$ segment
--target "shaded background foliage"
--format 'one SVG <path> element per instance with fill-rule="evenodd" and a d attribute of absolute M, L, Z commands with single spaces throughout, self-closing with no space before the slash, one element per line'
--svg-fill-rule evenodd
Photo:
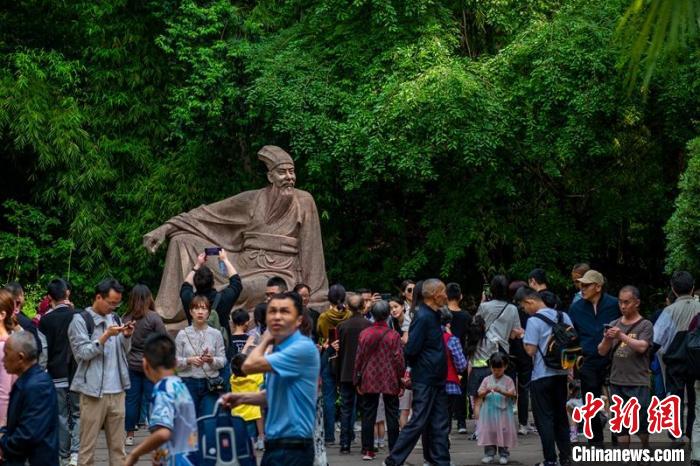
<path fill-rule="evenodd" d="M 4 174 L 0 192 L 0 268 L 3 277 L 39 283 L 55 273 L 69 278 L 85 292 L 101 275 L 112 274 L 130 286 L 140 280 L 157 287 L 164 251 L 150 257 L 141 246 L 141 236 L 178 212 L 265 184 L 263 168 L 254 156 L 260 145 L 275 144 L 287 148 L 297 160 L 298 186 L 313 193 L 320 210 L 329 280 L 394 292 L 401 278 L 434 275 L 461 282 L 470 292 L 478 292 L 484 279 L 498 271 L 520 278 L 537 265 L 551 271 L 555 285 L 564 291 L 572 263 L 587 260 L 608 275 L 613 288 L 627 282 L 642 284 L 648 296 L 665 286 L 664 268 L 687 267 L 700 274 L 696 227 L 700 151 L 696 139 L 700 100 L 700 56 L 696 40 L 671 54 L 659 54 L 654 75 L 645 76 L 645 86 L 626 93 L 624 69 L 635 49 L 619 40 L 615 29 L 629 6 L 627 0 L 441 0 L 140 1 L 68 2 L 24 0 L 2 9 L 0 39 L 0 158 Z"/>

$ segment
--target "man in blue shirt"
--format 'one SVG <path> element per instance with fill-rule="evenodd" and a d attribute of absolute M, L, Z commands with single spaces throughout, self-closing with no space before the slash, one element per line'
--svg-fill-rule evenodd
<path fill-rule="evenodd" d="M 595 397 L 600 397 L 610 361 L 608 357 L 599 355 L 597 349 L 603 338 L 605 324 L 607 324 L 621 316 L 617 298 L 603 292 L 605 280 L 601 272 L 590 270 L 577 280 L 580 285 L 582 299 L 572 304 L 569 310 L 569 315 L 579 336 L 584 356 L 584 361 L 579 373 L 581 381 L 581 389 L 583 398 L 587 392 L 592 392 Z M 598 415 L 592 421 L 593 438 L 588 443 L 600 445 L 603 441 L 603 425 Z"/>
<path fill-rule="evenodd" d="M 552 332 L 552 325 L 539 318 L 528 318 L 523 341 L 525 350 L 534 360 L 533 369 L 529 388 L 531 394 L 533 414 L 540 439 L 544 456 L 544 466 L 555 466 L 557 462 L 557 447 L 559 451 L 559 464 L 566 465 L 570 463 L 570 444 L 568 419 L 566 410 L 567 392 L 567 371 L 554 369 L 546 366 L 543 357 L 547 350 L 547 344 Z M 571 325 L 570 317 L 562 312 L 547 308 L 538 292 L 528 288 L 522 294 L 520 305 L 529 315 L 541 315 L 555 323 L 560 316 L 566 324 Z"/>
<path fill-rule="evenodd" d="M 401 431 L 395 444 L 385 462 L 387 466 L 402 465 L 410 454 L 419 438 L 424 431 L 430 441 L 424 443 L 423 448 L 428 449 L 430 462 L 437 466 L 448 466 L 450 462 L 448 443 L 448 429 L 449 425 L 447 393 L 445 387 L 447 375 L 447 363 L 445 345 L 442 334 L 440 309 L 448 303 L 445 284 L 437 279 L 428 279 L 423 284 L 423 295 L 424 301 L 418 308 L 409 330 L 409 338 L 404 351 L 407 363 L 411 368 L 411 374 L 413 394 L 413 414 L 410 420 Z"/>
<path fill-rule="evenodd" d="M 311 339 L 302 335 L 298 330 L 303 320 L 301 297 L 295 293 L 285 292 L 272 296 L 268 304 L 266 317 L 267 329 L 258 345 L 247 358 L 242 367 L 245 374 L 266 373 L 265 390 L 253 393 L 230 393 L 222 396 L 222 403 L 229 408 L 242 404 L 268 406 L 268 413 L 265 420 L 265 452 L 260 466 L 307 466 L 313 464 L 314 456 L 313 434 L 315 422 L 317 385 L 320 369 L 320 358 L 315 345 Z M 273 352 L 266 354 L 271 347 Z"/>

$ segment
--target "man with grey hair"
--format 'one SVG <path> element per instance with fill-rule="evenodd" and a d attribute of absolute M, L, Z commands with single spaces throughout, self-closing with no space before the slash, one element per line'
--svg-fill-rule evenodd
<path fill-rule="evenodd" d="M 347 297 L 347 305 L 352 314 L 350 318 L 342 322 L 337 326 L 338 334 L 338 361 L 339 365 L 337 377 L 340 389 L 341 405 L 341 412 L 340 421 L 341 425 L 340 440 L 340 454 L 349 454 L 354 434 L 353 430 L 357 397 L 356 388 L 354 384 L 354 370 L 356 354 L 360 333 L 372 325 L 362 314 L 365 303 L 362 295 L 353 293 Z"/>
<path fill-rule="evenodd" d="M 24 330 L 11 335 L 4 347 L 4 357 L 3 364 L 7 372 L 18 377 L 11 390 L 8 409 L 7 425 L 0 429 L 0 457 L 3 465 L 59 466 L 58 431 L 58 410 L 56 400 L 56 393 L 52 379 L 37 363 L 39 352 L 34 335 Z"/>
<path fill-rule="evenodd" d="M 409 330 L 409 337 L 404 352 L 407 365 L 411 367 L 411 375 L 413 395 L 413 414 L 410 420 L 401 431 L 395 444 L 385 462 L 387 466 L 402 465 L 413 449 L 421 434 L 425 432 L 430 441 L 423 443 L 423 448 L 428 450 L 427 456 L 435 466 L 448 466 L 450 462 L 448 442 L 448 402 L 445 388 L 447 373 L 447 361 L 441 326 L 441 308 L 447 304 L 446 285 L 438 279 L 429 279 L 424 281 L 422 289 L 423 301 L 417 308 Z"/>

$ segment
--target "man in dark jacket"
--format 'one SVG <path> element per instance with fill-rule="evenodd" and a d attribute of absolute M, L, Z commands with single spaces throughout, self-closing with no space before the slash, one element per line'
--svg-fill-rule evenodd
<path fill-rule="evenodd" d="M 440 310 L 447 302 L 446 288 L 444 283 L 437 279 L 428 279 L 423 284 L 423 294 L 424 302 L 419 306 L 409 329 L 409 338 L 404 351 L 407 363 L 411 368 L 411 377 L 413 393 L 413 414 L 411 419 L 401 432 L 395 445 L 385 463 L 388 466 L 402 465 L 413 449 L 419 437 L 424 430 L 431 442 L 423 447 L 429 449 L 429 456 L 435 466 L 447 466 L 451 463 L 448 447 L 448 402 L 445 387 L 447 372 L 447 361 L 441 326 L 441 315 Z"/>
<path fill-rule="evenodd" d="M 362 312 L 364 302 L 361 294 L 353 294 L 348 299 L 348 308 L 352 312 L 352 316 L 338 325 L 338 375 L 338 380 L 340 384 L 341 410 L 340 454 L 349 454 L 352 440 L 354 425 L 354 416 L 357 394 L 354 382 L 354 370 L 356 353 L 359 341 L 359 335 L 365 329 L 371 326 L 371 322 L 365 318 Z"/>
<path fill-rule="evenodd" d="M 69 372 L 72 354 L 68 337 L 68 328 L 75 312 L 68 299 L 69 293 L 67 282 L 61 279 L 53 279 L 48 286 L 48 295 L 51 301 L 51 309 L 41 320 L 39 326 L 40 331 L 46 336 L 48 357 L 47 370 L 52 379 L 57 393 L 59 420 L 59 437 L 60 457 L 71 466 L 76 466 L 77 462 L 80 442 L 79 405 L 79 394 L 69 391 L 69 383 L 72 376 Z"/>
<path fill-rule="evenodd" d="M 58 439 L 58 419 L 55 388 L 50 377 L 37 363 L 38 350 L 34 336 L 27 332 L 20 332 L 12 335 L 5 344 L 3 364 L 7 372 L 18 376 L 10 394 L 7 425 L 0 429 L 0 456 L 5 466 L 22 466 L 28 463 L 31 466 L 59 466 Z"/>
<path fill-rule="evenodd" d="M 593 393 L 595 397 L 600 397 L 607 373 L 610 361 L 608 357 L 599 355 L 597 348 L 603 338 L 604 326 L 621 316 L 617 298 L 604 292 L 605 280 L 600 272 L 593 270 L 588 270 L 578 281 L 581 287 L 582 299 L 572 304 L 569 310 L 569 315 L 580 338 L 584 359 L 580 372 L 582 397 L 589 392 Z M 601 444 L 603 440 L 603 425 L 599 416 L 595 416 L 592 421 L 593 438 L 588 441 L 592 444 Z"/>

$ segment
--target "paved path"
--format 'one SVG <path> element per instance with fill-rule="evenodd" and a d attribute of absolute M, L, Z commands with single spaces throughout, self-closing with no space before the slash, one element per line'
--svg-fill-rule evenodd
<path fill-rule="evenodd" d="M 451 453 L 453 464 L 460 466 L 480 466 L 483 450 L 472 440 L 468 440 L 468 436 L 455 433 L 450 436 L 451 444 Z M 519 445 L 511 451 L 511 465 L 532 465 L 542 460 L 541 446 L 537 434 L 531 434 L 526 436 L 518 436 Z M 362 461 L 359 444 L 353 444 L 350 455 L 340 455 L 338 446 L 328 446 L 328 458 L 331 466 L 358 465 L 362 464 L 379 466 L 387 454 L 386 449 L 380 450 L 375 461 Z M 106 445 L 103 434 L 101 435 L 96 454 L 96 465 L 103 466 L 108 466 Z M 422 466 L 422 449 L 417 447 L 407 461 L 407 466 Z M 136 433 L 136 443 L 140 442 L 147 434 L 143 430 Z M 145 466 L 150 466 L 150 459 L 145 457 L 137 464 Z M 468 429 L 470 434 L 474 429 L 474 421 L 468 421 Z M 359 431 L 356 439 L 359 443 Z M 128 446 L 127 451 L 132 448 Z M 663 440 L 663 436 L 658 438 Z"/>

